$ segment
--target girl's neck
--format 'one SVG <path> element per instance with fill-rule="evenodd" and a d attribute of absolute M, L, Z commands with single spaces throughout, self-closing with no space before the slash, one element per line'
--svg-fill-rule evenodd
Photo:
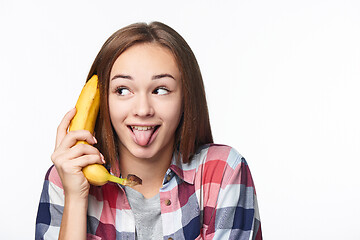
<path fill-rule="evenodd" d="M 120 155 L 119 160 L 121 174 L 124 178 L 129 174 L 134 174 L 142 179 L 142 185 L 138 185 L 132 188 L 143 194 L 145 198 L 150 198 L 156 195 L 159 191 L 162 186 L 163 180 L 167 170 L 170 165 L 172 157 L 172 148 L 167 150 L 163 151 L 152 158 L 146 159 L 137 158 L 128 151 L 126 150 L 121 151 Z"/>

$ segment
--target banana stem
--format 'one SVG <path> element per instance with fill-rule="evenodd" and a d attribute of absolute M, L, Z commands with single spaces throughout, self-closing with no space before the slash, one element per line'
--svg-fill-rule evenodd
<path fill-rule="evenodd" d="M 124 185 L 124 183 L 126 180 L 126 179 L 115 177 L 117 176 L 109 175 L 109 177 L 108 181 L 114 182 L 117 183 Z"/>
<path fill-rule="evenodd" d="M 142 180 L 138 177 L 135 175 L 129 174 L 127 178 L 119 178 L 109 174 L 108 181 L 110 181 L 121 184 L 121 185 L 133 187 L 133 186 L 140 185 L 142 184 Z"/>

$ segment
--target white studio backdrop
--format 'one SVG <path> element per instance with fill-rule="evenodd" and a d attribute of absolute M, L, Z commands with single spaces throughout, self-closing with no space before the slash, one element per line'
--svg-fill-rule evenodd
<path fill-rule="evenodd" d="M 51 163 L 50 157 L 54 147 L 56 128 L 64 114 L 75 104 L 92 62 L 104 41 L 116 30 L 134 22 L 161 21 L 171 26 L 186 39 L 196 55 L 202 71 L 206 89 L 215 142 L 233 146 L 247 159 L 256 185 L 262 223 L 264 239 L 274 240 L 333 239 L 360 239 L 359 225 L 360 205 L 360 178 L 358 174 L 360 166 L 360 93 L 360 2 L 356 0 L 319 0 L 287 1 L 283 0 L 181 1 L 176 2 L 164 1 L 10 1 L 0 0 L 0 58 L 1 74 L 0 101 L 2 110 L 0 127 L 1 137 L 0 149 L 2 166 L 0 170 L 1 190 L 0 202 L 2 217 L 0 224 L 1 239 L 34 239 L 36 213 L 45 174 Z"/>

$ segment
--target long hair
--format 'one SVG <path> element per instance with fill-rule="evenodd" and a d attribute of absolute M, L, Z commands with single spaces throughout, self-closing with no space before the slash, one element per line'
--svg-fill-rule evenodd
<path fill-rule="evenodd" d="M 185 163 L 190 161 L 197 148 L 204 144 L 213 142 L 203 81 L 201 73 L 196 59 L 191 49 L 184 39 L 174 30 L 165 24 L 158 22 L 153 22 L 149 24 L 143 23 L 138 23 L 132 24 L 117 31 L 109 37 L 102 47 L 94 61 L 88 75 L 89 80 L 93 74 L 97 74 L 99 79 L 100 97 L 100 110 L 95 128 L 95 132 L 98 143 L 96 146 L 103 154 L 106 160 L 112 167 L 114 172 L 118 163 L 118 139 L 110 120 L 108 99 L 109 91 L 109 82 L 111 69 L 116 59 L 127 49 L 136 44 L 145 43 L 154 43 L 167 48 L 171 51 L 177 63 L 181 75 L 182 89 L 182 99 L 183 113 L 175 134 L 174 152 L 177 152 Z"/>

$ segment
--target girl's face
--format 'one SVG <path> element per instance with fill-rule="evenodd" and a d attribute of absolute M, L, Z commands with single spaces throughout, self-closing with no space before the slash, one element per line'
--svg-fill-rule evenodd
<path fill-rule="evenodd" d="M 125 51 L 118 57 L 113 66 L 110 73 L 109 94 L 109 111 L 112 124 L 120 140 L 119 147 L 121 154 L 130 154 L 138 158 L 148 158 L 159 157 L 163 151 L 167 152 L 172 151 L 175 133 L 181 117 L 182 109 L 181 76 L 173 55 L 167 48 L 154 44 L 147 43 L 134 45 Z"/>

